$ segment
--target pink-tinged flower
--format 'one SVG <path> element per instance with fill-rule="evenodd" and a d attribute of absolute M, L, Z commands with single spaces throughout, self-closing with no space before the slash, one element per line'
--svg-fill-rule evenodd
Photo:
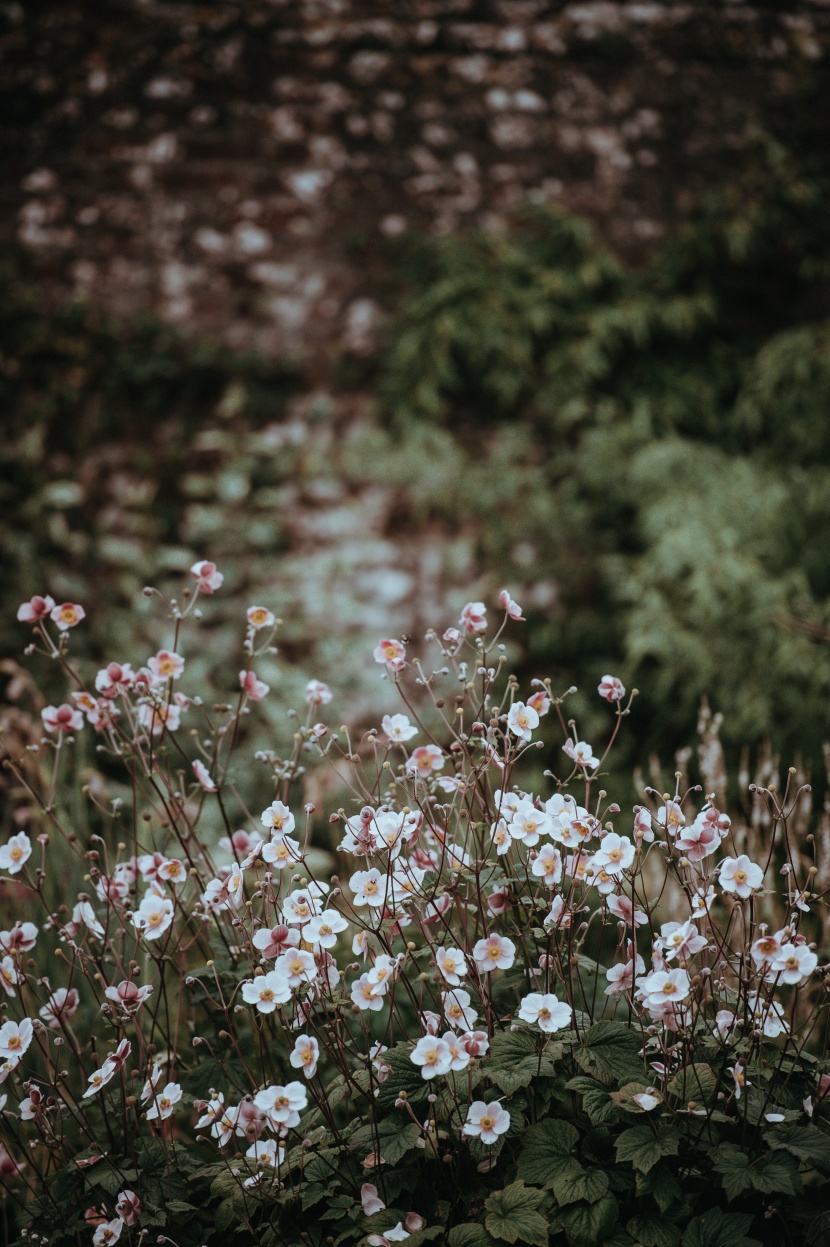
<path fill-rule="evenodd" d="M 291 999 L 291 986 L 287 975 L 281 970 L 274 969 L 242 984 L 242 996 L 246 1003 L 255 1005 L 258 1011 L 262 1013 L 273 1013 L 278 1005 L 286 1003 Z"/>
<path fill-rule="evenodd" d="M 571 1006 L 561 1001 L 553 994 L 530 993 L 521 1000 L 517 1017 L 530 1024 L 537 1024 L 544 1033 L 551 1033 L 569 1026 L 572 1015 Z"/>
<path fill-rule="evenodd" d="M 196 581 L 197 590 L 207 595 L 212 594 L 221 587 L 224 577 L 217 569 L 215 564 L 205 559 L 192 565 L 191 572 Z"/>
<path fill-rule="evenodd" d="M 248 608 L 246 614 L 248 624 L 252 629 L 257 630 L 273 626 L 276 622 L 274 614 L 265 607 L 255 605 Z"/>
<path fill-rule="evenodd" d="M 22 951 L 29 951 L 35 946 L 39 929 L 32 922 L 18 922 L 10 930 L 0 931 L 0 951 L 4 952 Z"/>
<path fill-rule="evenodd" d="M 328 685 L 316 679 L 312 679 L 307 683 L 304 696 L 306 703 L 310 705 L 323 705 L 328 704 L 332 701 L 333 695 Z"/>
<path fill-rule="evenodd" d="M 32 849 L 31 840 L 25 832 L 19 832 L 9 838 L 8 842 L 0 848 L 0 870 L 4 870 L 13 875 L 19 873 L 31 855 Z"/>
<path fill-rule="evenodd" d="M 539 725 L 539 715 L 532 707 L 522 702 L 516 702 L 510 709 L 507 718 L 508 729 L 522 741 L 531 741 L 532 731 Z"/>
<path fill-rule="evenodd" d="M 515 956 L 515 946 L 511 940 L 495 933 L 478 941 L 473 948 L 473 956 L 480 972 L 489 972 L 498 969 L 508 969 L 512 966 Z"/>
<path fill-rule="evenodd" d="M 85 618 L 85 611 L 83 607 L 77 604 L 69 603 L 54 606 L 49 616 L 61 632 L 65 632 L 78 624 Z"/>
<path fill-rule="evenodd" d="M 28 1018 L 24 1018 L 19 1024 L 13 1021 L 6 1021 L 0 1029 L 0 1056 L 7 1062 L 11 1063 L 13 1067 L 17 1065 L 31 1044 L 33 1037 L 33 1024 Z"/>
<path fill-rule="evenodd" d="M 141 1201 L 136 1193 L 130 1190 L 124 1190 L 117 1195 L 116 1211 L 126 1225 L 133 1225 L 137 1223 L 142 1211 Z"/>
<path fill-rule="evenodd" d="M 19 982 L 19 974 L 12 957 L 5 955 L 0 962 L 0 983 L 8 996 L 16 997 L 15 987 Z"/>
<path fill-rule="evenodd" d="M 442 635 L 442 640 L 449 649 L 454 652 L 462 642 L 463 638 L 463 634 L 455 627 L 448 627 Z"/>
<path fill-rule="evenodd" d="M 183 658 L 175 652 L 160 650 L 148 660 L 148 667 L 159 682 L 180 677 L 184 670 L 185 662 Z"/>
<path fill-rule="evenodd" d="M 486 1103 L 482 1101 L 475 1101 L 470 1105 L 463 1129 L 463 1136 L 468 1137 L 477 1137 L 485 1144 L 492 1144 L 496 1142 L 499 1136 L 507 1131 L 510 1126 L 510 1114 L 496 1101 Z"/>
<path fill-rule="evenodd" d="M 406 657 L 405 646 L 399 641 L 395 639 L 385 639 L 380 641 L 373 651 L 373 656 L 376 662 L 382 665 L 386 665 L 392 672 L 400 672 L 404 668 Z"/>
<path fill-rule="evenodd" d="M 131 916 L 137 932 L 142 933 L 147 941 L 158 939 L 172 925 L 174 910 L 173 902 L 165 897 L 158 896 L 153 893 L 147 893 L 143 898 L 137 911 L 133 912 Z"/>
<path fill-rule="evenodd" d="M 17 620 L 21 622 L 36 623 L 50 615 L 55 608 L 55 600 L 50 596 L 43 596 L 35 595 L 27 602 L 20 605 L 17 612 Z"/>
<path fill-rule="evenodd" d="M 283 952 L 297 946 L 300 941 L 300 933 L 283 924 L 279 924 L 270 929 L 262 928 L 255 932 L 252 941 L 254 945 L 262 954 L 261 960 L 275 959 Z"/>
<path fill-rule="evenodd" d="M 314 1037 L 298 1036 L 289 1058 L 291 1064 L 294 1068 L 301 1069 L 306 1079 L 311 1079 L 316 1074 L 319 1055 L 319 1043 Z"/>
<path fill-rule="evenodd" d="M 599 766 L 599 760 L 593 753 L 591 746 L 583 741 L 578 741 L 574 742 L 569 739 L 562 748 L 565 753 L 576 765 L 585 768 Z"/>
<path fill-rule="evenodd" d="M 458 1037 L 461 1044 L 470 1057 L 480 1057 L 486 1055 L 489 1048 L 489 1040 L 486 1032 L 477 1030 L 464 1033 Z"/>
<path fill-rule="evenodd" d="M 502 607 L 510 618 L 516 621 L 524 621 L 525 619 L 522 613 L 522 609 L 519 605 L 510 595 L 508 591 L 505 589 L 500 592 L 499 600 Z"/>
<path fill-rule="evenodd" d="M 764 873 L 762 868 L 753 862 L 745 855 L 741 855 L 737 858 L 726 857 L 722 862 L 719 871 L 719 882 L 724 891 L 734 894 L 743 899 L 748 898 L 754 890 L 760 889 L 763 885 Z"/>
<path fill-rule="evenodd" d="M 21 1119 L 27 1121 L 36 1120 L 40 1117 L 44 1110 L 44 1103 L 43 1094 L 39 1088 L 32 1086 L 27 1097 L 19 1102 L 19 1106 Z M 6 1097 L 2 1096 L 2 1104 L 5 1105 Z"/>
<path fill-rule="evenodd" d="M 239 673 L 240 688 L 250 701 L 257 702 L 264 700 L 270 691 L 270 686 L 266 683 L 257 677 L 253 670 L 244 670 Z"/>
<path fill-rule="evenodd" d="M 452 1061 L 452 1056 L 449 1045 L 443 1040 L 434 1035 L 428 1035 L 421 1037 L 410 1055 L 411 1062 L 420 1067 L 423 1079 L 429 1079 L 449 1072 Z"/>
<path fill-rule="evenodd" d="M 41 710 L 41 717 L 45 729 L 51 733 L 61 733 L 75 731 L 79 731 L 83 728 L 84 720 L 82 713 L 69 704 L 65 703 L 57 707 L 51 705 Z"/>
<path fill-rule="evenodd" d="M 612 895 L 607 898 L 606 903 L 607 907 L 612 914 L 629 925 L 643 925 L 648 921 L 647 916 L 643 911 L 635 910 L 630 897 L 623 895 Z"/>
<path fill-rule="evenodd" d="M 496 887 L 487 898 L 487 903 L 488 907 L 492 913 L 497 915 L 506 912 L 511 906 L 511 901 L 508 891 L 502 887 Z"/>
<path fill-rule="evenodd" d="M 383 718 L 381 726 L 390 743 L 404 743 L 418 734 L 418 729 L 411 724 L 407 716 L 399 713 L 391 716 L 386 714 Z"/>
<path fill-rule="evenodd" d="M 654 833 L 652 827 L 652 817 L 650 812 L 646 807 L 635 806 L 634 809 L 635 816 L 633 829 L 635 837 L 638 841 L 643 840 L 650 843 L 654 841 Z"/>
<path fill-rule="evenodd" d="M 660 937 L 655 941 L 655 946 L 664 956 L 667 962 L 677 957 L 682 961 L 686 961 L 706 947 L 706 938 L 699 933 L 698 929 L 690 919 L 682 924 L 674 922 L 662 924 Z"/>
<path fill-rule="evenodd" d="M 386 1206 L 382 1199 L 379 1198 L 377 1187 L 369 1183 L 364 1183 L 361 1188 L 361 1203 L 363 1212 L 365 1216 L 370 1217 L 384 1210 Z"/>
<path fill-rule="evenodd" d="M 112 1220 L 105 1221 L 98 1225 L 95 1230 L 92 1242 L 93 1247 L 108 1247 L 120 1238 L 125 1222 L 120 1216 Z"/>
<path fill-rule="evenodd" d="M 155 735 L 161 735 L 165 729 L 170 732 L 176 731 L 180 727 L 181 717 L 181 708 L 175 703 L 168 704 L 144 702 L 138 706 L 136 714 L 138 723 Z"/>
<path fill-rule="evenodd" d="M 370 1234 L 366 1241 L 369 1247 L 390 1247 L 393 1242 L 403 1241 L 410 1236 L 408 1231 L 403 1228 L 402 1222 L 399 1221 L 392 1229 L 388 1229 L 382 1234 Z"/>
<path fill-rule="evenodd" d="M 457 988 L 456 989 L 442 992 L 441 996 L 443 1013 L 449 1025 L 455 1030 L 470 1031 L 474 1029 L 477 1021 L 477 1014 L 475 1008 L 471 1006 L 471 996 L 465 989 Z"/>
<path fill-rule="evenodd" d="M 772 959 L 778 954 L 783 942 L 783 932 L 772 934 L 767 934 L 763 925 L 761 929 L 763 933 L 751 946 L 751 955 L 754 962 L 759 968 L 768 966 Z"/>
<path fill-rule="evenodd" d="M 639 954 L 635 955 L 633 941 L 628 941 L 627 957 L 625 962 L 617 963 L 606 970 L 606 976 L 608 983 L 604 994 L 611 996 L 622 992 L 631 990 L 635 981 L 635 975 L 638 980 L 645 976 L 645 965 L 642 958 Z"/>
<path fill-rule="evenodd" d="M 294 948 L 281 953 L 274 966 L 275 972 L 282 973 L 288 978 L 289 984 L 292 989 L 299 987 L 303 983 L 312 983 L 318 976 L 317 966 L 313 954 L 305 950 Z"/>
<path fill-rule="evenodd" d="M 165 1120 L 172 1115 L 174 1107 L 182 1098 L 182 1090 L 180 1084 L 169 1082 L 160 1093 L 154 1094 L 153 1101 L 146 1114 L 147 1120 Z"/>
<path fill-rule="evenodd" d="M 771 961 L 767 980 L 793 985 L 801 983 L 813 973 L 818 963 L 817 955 L 805 944 L 786 943 L 782 945 Z"/>
<path fill-rule="evenodd" d="M 675 848 L 690 861 L 697 862 L 714 852 L 720 846 L 721 838 L 716 826 L 697 817 L 691 825 L 681 829 L 675 840 Z"/>
<path fill-rule="evenodd" d="M 72 939 L 84 925 L 89 932 L 101 937 L 105 935 L 104 929 L 96 916 L 91 904 L 87 901 L 79 901 L 75 906 L 72 912 L 71 921 L 64 926 L 63 933 L 66 937 Z"/>
<path fill-rule="evenodd" d="M 445 1032 L 441 1037 L 448 1047 L 450 1052 L 450 1071 L 458 1072 L 468 1067 L 471 1059 L 470 1055 L 458 1034 L 451 1030 Z"/>
<path fill-rule="evenodd" d="M 209 793 L 213 793 L 217 792 L 217 787 L 209 772 L 204 764 L 201 760 L 195 759 L 192 764 L 194 774 L 198 782 L 205 791 Z"/>
<path fill-rule="evenodd" d="M 540 718 L 548 714 L 552 703 L 549 695 L 543 690 L 539 690 L 531 695 L 527 700 L 526 705 L 535 711 Z"/>
<path fill-rule="evenodd" d="M 60 1030 L 62 1021 L 72 1016 L 76 1011 L 79 1005 L 79 992 L 75 989 L 58 988 L 50 994 L 45 1005 L 39 1009 L 39 1015 L 49 1028 L 55 1030 Z"/>
<path fill-rule="evenodd" d="M 106 697 L 113 698 L 119 693 L 125 692 L 131 688 L 135 679 L 135 674 L 130 664 L 126 663 L 111 662 L 104 668 L 97 672 L 95 684 L 96 690 Z"/>
<path fill-rule="evenodd" d="M 559 851 L 554 845 L 548 844 L 541 848 L 531 867 L 532 874 L 543 879 L 547 887 L 552 888 L 556 886 L 561 882 L 563 867 L 562 859 Z"/>
<path fill-rule="evenodd" d="M 437 745 L 424 745 L 414 749 L 407 766 L 407 773 L 426 780 L 433 774 L 441 771 L 444 767 L 446 760 L 442 750 Z"/>
<path fill-rule="evenodd" d="M 480 601 L 474 601 L 466 604 L 462 610 L 459 623 L 468 633 L 473 634 L 481 633 L 486 630 L 486 605 Z"/>
<path fill-rule="evenodd" d="M 108 986 L 105 990 L 105 997 L 114 1003 L 119 1005 L 127 1011 L 132 1011 L 142 1004 L 152 993 L 154 989 L 152 985 L 139 986 L 130 980 L 124 980 L 116 986 Z"/>
<path fill-rule="evenodd" d="M 598 688 L 598 694 L 610 703 L 620 702 L 625 697 L 625 688 L 619 678 L 607 674 L 603 676 Z"/>

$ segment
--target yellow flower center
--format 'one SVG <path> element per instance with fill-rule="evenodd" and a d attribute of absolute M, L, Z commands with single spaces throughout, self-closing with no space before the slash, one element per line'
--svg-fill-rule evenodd
<path fill-rule="evenodd" d="M 261 989 L 260 999 L 268 1002 L 273 1001 L 274 997 L 274 993 L 272 989 L 268 988 Z"/>
<path fill-rule="evenodd" d="M 738 884 L 742 884 L 746 882 L 747 878 L 747 874 L 744 870 L 740 869 L 735 871 L 734 875 L 734 879 Z"/>
<path fill-rule="evenodd" d="M 484 1115 L 480 1120 L 480 1128 L 484 1130 L 490 1130 L 494 1124 L 494 1118 L 488 1115 Z"/>

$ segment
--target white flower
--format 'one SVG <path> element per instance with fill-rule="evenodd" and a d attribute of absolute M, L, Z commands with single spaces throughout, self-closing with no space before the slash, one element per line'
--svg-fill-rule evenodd
<path fill-rule="evenodd" d="M 480 939 L 473 948 L 473 956 L 480 971 L 487 972 L 497 969 L 508 969 L 512 966 L 515 956 L 515 945 L 507 938 L 494 934 L 486 938 Z"/>
<path fill-rule="evenodd" d="M 470 1064 L 471 1054 L 465 1045 L 465 1035 L 457 1035 L 452 1031 L 447 1031 L 441 1038 L 449 1049 L 451 1061 L 450 1068 L 454 1073 L 464 1069 Z"/>
<path fill-rule="evenodd" d="M 453 1058 L 449 1045 L 444 1041 L 435 1036 L 427 1035 L 419 1040 L 410 1056 L 410 1060 L 421 1068 L 422 1078 L 428 1079 L 445 1074 L 450 1070 Z"/>
<path fill-rule="evenodd" d="M 166 1085 L 160 1094 L 155 1094 L 152 1103 L 146 1114 L 148 1120 L 153 1119 L 165 1120 L 172 1115 L 175 1104 L 182 1099 L 182 1090 L 179 1084 L 170 1082 Z"/>
<path fill-rule="evenodd" d="M 495 1143 L 500 1135 L 506 1132 L 510 1126 L 510 1114 L 497 1101 L 486 1103 L 482 1101 L 475 1101 L 470 1105 L 463 1129 L 463 1135 L 471 1137 L 479 1137 L 482 1143 L 489 1144 Z"/>
<path fill-rule="evenodd" d="M 192 768 L 197 781 L 206 792 L 213 793 L 217 791 L 217 787 L 209 772 L 204 764 L 201 760 L 197 759 L 192 762 Z"/>
<path fill-rule="evenodd" d="M 387 884 L 386 876 L 382 874 L 376 867 L 367 871 L 355 873 L 349 880 L 349 885 L 354 897 L 354 903 L 355 907 L 371 906 L 375 908 L 383 906 L 386 900 Z"/>
<path fill-rule="evenodd" d="M 604 836 L 593 858 L 593 866 L 602 868 L 607 875 L 619 875 L 633 864 L 635 853 L 634 847 L 630 840 L 610 831 Z"/>
<path fill-rule="evenodd" d="M 548 844 L 541 849 L 530 867 L 534 876 L 543 878 L 546 885 L 552 888 L 559 884 L 561 880 L 563 867 L 561 856 L 557 848 L 553 844 Z"/>
<path fill-rule="evenodd" d="M 395 978 L 398 968 L 398 963 L 397 959 L 387 954 L 381 954 L 376 957 L 372 967 L 366 976 L 369 982 L 379 991 L 385 994 L 390 984 Z"/>
<path fill-rule="evenodd" d="M 651 1111 L 661 1103 L 661 1098 L 648 1092 L 642 1092 L 632 1096 L 633 1101 L 638 1104 L 640 1108 L 647 1112 Z"/>
<path fill-rule="evenodd" d="M 398 713 L 391 716 L 386 714 L 383 718 L 381 726 L 389 741 L 396 743 L 405 743 L 418 734 L 418 729 L 411 724 L 409 719 L 406 715 Z"/>
<path fill-rule="evenodd" d="M 436 951 L 436 963 L 439 971 L 446 982 L 452 986 L 456 987 L 460 985 L 462 977 L 466 974 L 467 970 L 466 958 L 462 952 L 456 947 L 447 948 L 442 946 Z"/>
<path fill-rule="evenodd" d="M 0 982 L 7 994 L 12 997 L 17 996 L 14 987 L 19 981 L 19 976 L 18 971 L 13 960 L 10 956 L 4 956 L 0 962 Z"/>
<path fill-rule="evenodd" d="M 801 982 L 812 974 L 818 963 L 817 955 L 805 944 L 795 945 L 791 943 L 785 943 L 771 959 L 769 973 L 767 977 L 768 981 L 776 981 L 788 984 L 796 984 Z"/>
<path fill-rule="evenodd" d="M 248 980 L 242 984 L 242 996 L 246 1003 L 256 1005 L 258 1011 L 262 1013 L 270 1013 L 275 1011 L 277 1005 L 285 1003 L 291 998 L 291 986 L 287 975 L 282 971 L 275 969 L 265 974 L 256 976 L 253 980 Z"/>
<path fill-rule="evenodd" d="M 315 1038 L 301 1035 L 296 1038 L 294 1047 L 289 1058 L 292 1067 L 302 1069 L 304 1076 L 308 1079 L 313 1078 L 316 1072 L 319 1055 L 319 1044 Z"/>
<path fill-rule="evenodd" d="M 295 828 L 295 819 L 289 808 L 282 801 L 276 800 L 261 813 L 261 824 L 273 833 L 287 835 Z"/>
<path fill-rule="evenodd" d="M 682 924 L 672 922 L 661 924 L 661 935 L 655 943 L 655 947 L 664 954 L 666 960 L 670 962 L 675 956 L 685 961 L 706 947 L 706 938 L 699 933 L 698 929 L 690 919 Z"/>
<path fill-rule="evenodd" d="M 531 801 L 522 799 L 510 818 L 508 825 L 509 831 L 512 838 L 519 840 L 528 847 L 532 847 L 536 845 L 542 835 L 550 835 L 554 828 L 553 820 L 547 812 L 538 810 Z"/>
<path fill-rule="evenodd" d="M 691 987 L 687 971 L 680 969 L 669 971 L 653 971 L 641 981 L 639 989 L 646 1007 L 650 1010 L 681 1002 L 690 995 Z"/>
<path fill-rule="evenodd" d="M 384 990 L 382 986 L 371 981 L 368 974 L 364 974 L 352 984 L 351 993 L 351 1000 L 362 1010 L 378 1011 L 384 1007 Z"/>
<path fill-rule="evenodd" d="M 132 912 L 132 920 L 137 930 L 143 933 L 146 940 L 156 940 L 171 926 L 174 912 L 174 906 L 172 900 L 158 896 L 153 893 L 147 893 L 143 898 L 137 911 Z"/>
<path fill-rule="evenodd" d="M 329 885 L 314 881 L 305 888 L 292 891 L 285 898 L 283 904 L 283 920 L 286 924 L 297 925 L 303 925 L 323 911 L 325 896 L 329 889 Z"/>
<path fill-rule="evenodd" d="M 748 898 L 754 890 L 760 889 L 763 885 L 764 873 L 762 868 L 753 862 L 745 855 L 741 855 L 737 858 L 726 857 L 722 862 L 719 871 L 719 881 L 724 891 L 735 894 L 743 899 Z"/>
<path fill-rule="evenodd" d="M 281 953 L 276 960 L 273 972 L 281 973 L 288 979 L 289 985 L 293 990 L 304 982 L 312 983 L 317 977 L 318 971 L 313 953 L 297 948 L 293 948 Z"/>
<path fill-rule="evenodd" d="M 569 1026 L 572 1015 L 571 1006 L 561 1001 L 553 994 L 531 993 L 522 999 L 517 1016 L 522 1020 L 531 1024 L 536 1023 L 545 1033 L 551 1033 Z"/>
<path fill-rule="evenodd" d="M 470 994 L 465 990 L 458 988 L 454 990 L 441 992 L 443 1012 L 450 1026 L 457 1030 L 468 1031 L 475 1029 L 477 1018 L 476 1010 L 472 1007 Z"/>
<path fill-rule="evenodd" d="M 24 1018 L 19 1024 L 13 1021 L 7 1021 L 0 1028 L 0 1056 L 9 1062 L 17 1064 L 30 1046 L 33 1036 L 33 1024 L 28 1018 Z"/>
<path fill-rule="evenodd" d="M 591 746 L 583 741 L 578 741 L 574 742 L 569 739 L 562 748 L 568 757 L 578 766 L 586 768 L 591 767 L 597 767 L 600 761 L 593 753 Z"/>
<path fill-rule="evenodd" d="M 521 702 L 515 702 L 508 711 L 507 722 L 508 730 L 523 741 L 530 741 L 532 737 L 532 732 L 539 724 L 539 715 L 533 707 Z"/>
<path fill-rule="evenodd" d="M 285 1147 L 275 1139 L 256 1139 L 247 1150 L 245 1154 L 248 1158 L 253 1159 L 258 1165 L 276 1168 L 283 1161 L 285 1153 Z"/>
<path fill-rule="evenodd" d="M 294 1128 L 299 1123 L 301 1111 L 307 1107 L 308 1095 L 305 1087 L 299 1082 L 293 1081 L 283 1086 L 270 1086 L 257 1093 L 254 1099 L 255 1106 L 266 1113 L 271 1123 L 278 1127 Z"/>
<path fill-rule="evenodd" d="M 281 834 L 274 837 L 268 842 L 262 845 L 259 851 L 263 860 L 278 871 L 297 864 L 302 856 L 299 842 L 287 835 Z"/>
<path fill-rule="evenodd" d="M 19 873 L 25 863 L 31 855 L 32 847 L 30 839 L 24 831 L 10 837 L 7 843 L 0 848 L 0 869 L 5 870 L 12 874 Z"/>
<path fill-rule="evenodd" d="M 347 929 L 348 923 L 341 913 L 332 909 L 325 909 L 323 913 L 310 919 L 303 933 L 304 940 L 311 945 L 316 951 L 320 949 L 329 949 L 335 946 L 338 934 Z"/>
<path fill-rule="evenodd" d="M 103 1222 L 96 1227 L 92 1241 L 93 1247 L 107 1247 L 118 1240 L 125 1224 L 124 1220 L 121 1217 L 117 1217 L 112 1220 Z"/>

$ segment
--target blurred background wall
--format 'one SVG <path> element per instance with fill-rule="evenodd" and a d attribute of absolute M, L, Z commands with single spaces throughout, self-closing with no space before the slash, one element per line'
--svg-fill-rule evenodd
<path fill-rule="evenodd" d="M 26 640 L 13 618 L 17 603 L 38 591 L 83 602 L 89 620 L 73 639 L 89 659 L 143 660 L 164 637 L 139 590 L 150 581 L 171 588 L 196 557 L 214 559 L 226 573 L 226 590 L 209 604 L 205 651 L 237 653 L 245 604 L 258 599 L 285 618 L 263 733 L 277 738 L 310 675 L 341 689 L 337 714 L 374 721 L 385 700 L 370 653 L 377 637 L 453 623 L 463 602 L 510 587 L 529 617 L 510 648 L 515 671 L 583 690 L 573 704 L 585 736 L 600 728 L 595 683 L 609 669 L 643 690 L 620 762 L 629 770 L 657 754 L 670 773 L 694 741 L 702 697 L 725 716 L 721 733 L 731 760 L 774 773 L 777 755 L 821 778 L 830 678 L 830 68 L 830 5 L 813 3 L 546 3 L 542 0 L 279 1 L 8 0 L 0 5 L 2 305 L 0 309 L 0 541 L 5 605 L 0 632 L 14 698 L 24 697 L 13 660 Z M 237 662 L 212 673 L 217 697 L 234 689 Z"/>

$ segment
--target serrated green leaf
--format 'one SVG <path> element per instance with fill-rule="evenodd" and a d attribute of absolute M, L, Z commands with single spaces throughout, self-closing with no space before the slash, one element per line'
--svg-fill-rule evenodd
<path fill-rule="evenodd" d="M 713 1166 L 716 1173 L 720 1174 L 727 1200 L 731 1201 L 752 1185 L 751 1175 L 749 1167 L 749 1158 L 745 1152 L 738 1148 L 728 1145 L 724 1145 L 717 1150 Z"/>
<path fill-rule="evenodd" d="M 701 1216 L 697 1217 L 687 1226 L 682 1239 L 682 1247 L 762 1247 L 758 1240 L 749 1236 L 747 1232 L 751 1228 L 752 1218 L 751 1214 L 724 1213 L 718 1208 L 713 1208 Z"/>
<path fill-rule="evenodd" d="M 830 1173 L 830 1138 L 814 1125 L 797 1127 L 790 1126 L 770 1131 L 765 1138 L 771 1150 L 783 1149 L 809 1166 L 825 1173 Z"/>
<path fill-rule="evenodd" d="M 578 1203 L 567 1208 L 560 1216 L 570 1247 L 600 1247 L 612 1232 L 617 1221 L 618 1207 L 616 1199 L 609 1193 L 593 1203 Z"/>
<path fill-rule="evenodd" d="M 680 1137 L 679 1132 L 672 1126 L 663 1126 L 655 1133 L 648 1125 L 638 1125 L 625 1130 L 617 1139 L 615 1147 L 617 1160 L 621 1162 L 629 1160 L 638 1171 L 646 1174 L 663 1156 L 676 1155 L 679 1147 Z"/>
<path fill-rule="evenodd" d="M 554 1176 L 552 1186 L 553 1194 L 560 1206 L 583 1200 L 589 1203 L 594 1203 L 607 1193 L 609 1185 L 608 1175 L 604 1171 L 597 1169 L 585 1169 L 572 1162 L 573 1167 L 564 1170 Z"/>
<path fill-rule="evenodd" d="M 681 1231 L 676 1225 L 663 1219 L 646 1214 L 638 1214 L 627 1223 L 627 1229 L 634 1239 L 644 1247 L 676 1247 L 680 1243 Z"/>
<path fill-rule="evenodd" d="M 493 1247 L 498 1242 L 487 1231 L 485 1227 L 477 1223 L 466 1223 L 455 1227 L 449 1231 L 448 1236 L 449 1247 Z"/>
<path fill-rule="evenodd" d="M 543 1192 L 527 1186 L 520 1179 L 502 1190 L 494 1193 L 485 1201 L 486 1216 L 485 1223 L 488 1232 L 496 1238 L 512 1244 L 518 1241 L 530 1244 L 534 1247 L 548 1247 L 548 1223 L 537 1210 L 543 1198 Z"/>
<path fill-rule="evenodd" d="M 642 1078 L 644 1073 L 643 1059 L 638 1055 L 641 1044 L 639 1036 L 627 1025 L 612 1021 L 600 1021 L 591 1026 L 584 1036 L 582 1042 L 574 1051 L 575 1060 L 585 1072 L 605 1083 L 619 1082 L 624 1083 Z"/>
<path fill-rule="evenodd" d="M 566 1088 L 581 1095 L 583 1108 L 593 1125 L 597 1125 L 621 1119 L 622 1111 L 611 1098 L 607 1088 L 593 1079 L 583 1076 L 577 1076 L 568 1081 Z"/>
<path fill-rule="evenodd" d="M 526 1182 L 543 1187 L 551 1185 L 558 1168 L 568 1163 L 572 1151 L 579 1137 L 578 1132 L 571 1124 L 561 1120 L 547 1120 L 533 1125 L 524 1133 L 523 1148 L 517 1164 L 517 1175 Z"/>
<path fill-rule="evenodd" d="M 692 1063 L 678 1070 L 668 1084 L 668 1092 L 686 1104 L 691 1100 L 696 1102 L 709 1103 L 717 1091 L 718 1079 L 714 1070 L 707 1063 Z"/>

